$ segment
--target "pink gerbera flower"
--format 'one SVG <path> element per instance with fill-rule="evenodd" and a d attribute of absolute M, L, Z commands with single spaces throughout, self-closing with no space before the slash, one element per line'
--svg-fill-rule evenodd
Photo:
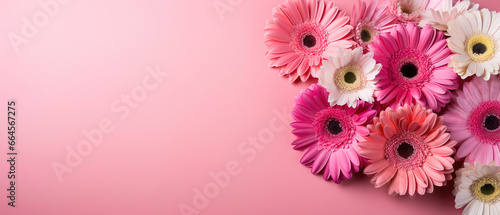
<path fill-rule="evenodd" d="M 413 23 L 409 23 L 405 25 L 400 24 L 393 28 L 390 34 L 379 35 L 371 45 L 370 43 L 370 48 L 374 53 L 374 59 L 383 65 L 382 69 L 376 77 L 380 80 L 376 85 L 380 90 L 376 96 L 382 105 L 389 106 L 394 109 L 400 104 L 407 104 L 418 103 L 432 109 L 437 112 L 448 103 L 450 102 L 452 95 L 450 91 L 458 88 L 458 77 L 451 67 L 447 66 L 450 59 L 451 52 L 448 47 L 442 32 L 434 29 L 428 25 L 421 30 Z"/>
<path fill-rule="evenodd" d="M 334 182 L 339 183 L 352 177 L 353 172 L 358 172 L 360 167 L 364 162 L 357 153 L 357 145 L 358 141 L 362 141 L 369 132 L 365 125 L 370 122 L 377 112 L 373 105 L 359 100 L 356 108 L 352 108 L 345 106 L 330 106 L 328 100 L 328 93 L 325 88 L 315 84 L 304 90 L 295 98 L 296 104 L 294 105 L 292 114 L 295 121 L 290 125 L 295 129 L 291 132 L 298 137 L 292 144 L 296 150 L 301 150 L 308 149 L 302 158 L 300 162 L 306 166 L 312 168 L 312 174 L 320 173 L 323 169 L 323 178 L 327 181 L 330 177 Z"/>
<path fill-rule="evenodd" d="M 500 164 L 500 77 L 491 75 L 491 79 L 487 82 L 480 77 L 476 77 L 470 82 L 465 82 L 462 89 L 456 91 L 456 95 L 453 103 L 450 107 L 448 112 L 444 115 L 446 124 L 450 132 L 452 139 L 456 140 L 459 144 L 456 156 L 458 158 L 465 158 L 466 162 L 471 163 L 479 162 L 486 164 L 492 161 Z"/>
<path fill-rule="evenodd" d="M 388 32 L 394 25 L 392 23 L 395 18 L 396 17 L 392 14 L 387 13 L 387 9 L 388 1 L 384 1 L 378 6 L 378 0 L 373 0 L 367 5 L 365 1 L 358 0 L 358 6 L 354 5 L 350 23 L 350 25 L 354 27 L 354 38 L 357 47 L 362 47 L 365 53 L 369 51 L 368 48 L 368 44 L 370 44 L 376 36 L 382 33 Z"/>
<path fill-rule="evenodd" d="M 288 0 L 274 9 L 272 20 L 268 20 L 265 29 L 265 33 L 267 50 L 266 54 L 270 59 L 269 67 L 279 68 L 279 75 L 288 75 L 290 82 L 295 81 L 299 76 L 301 81 L 306 81 L 310 76 L 317 77 L 322 60 L 326 59 L 329 54 L 334 52 L 339 48 L 350 48 L 354 43 L 352 40 L 352 27 L 348 25 L 349 17 L 345 16 L 345 11 L 341 11 L 335 6 L 333 1 L 317 0 Z"/>
<path fill-rule="evenodd" d="M 422 14 L 425 10 L 429 10 L 431 9 L 436 10 L 440 10 L 445 8 L 446 4 L 445 0 L 389 0 L 390 2 L 389 7 L 389 11 L 396 16 L 400 23 L 404 23 L 413 22 L 418 23 L 421 19 Z"/>
<path fill-rule="evenodd" d="M 368 175 L 373 175 L 371 181 L 377 188 L 387 185 L 389 194 L 393 195 L 397 194 L 402 195 L 408 194 L 412 196 L 416 193 L 423 195 L 425 192 L 432 193 L 435 186 L 444 186 L 447 180 L 452 180 L 453 165 L 454 161 L 451 155 L 454 153 L 453 148 L 457 142 L 450 140 L 450 135 L 446 132 L 446 126 L 443 125 L 443 117 L 439 117 L 429 109 L 427 109 L 418 104 L 414 106 L 406 105 L 395 110 L 388 108 L 381 112 L 379 118 L 375 117 L 372 125 L 368 125 L 368 128 L 371 132 L 367 140 L 359 143 L 359 154 L 368 160 L 369 164 L 363 172 Z"/>

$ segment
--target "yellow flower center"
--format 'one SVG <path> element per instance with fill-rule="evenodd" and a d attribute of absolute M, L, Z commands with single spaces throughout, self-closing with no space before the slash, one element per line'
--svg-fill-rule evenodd
<path fill-rule="evenodd" d="M 495 202 L 499 199 L 500 195 L 500 181 L 494 177 L 492 176 L 486 176 L 477 180 L 472 184 L 471 188 L 473 192 L 476 196 L 478 198 L 484 202 Z"/>
<path fill-rule="evenodd" d="M 358 91 L 364 87 L 366 78 L 363 72 L 361 67 L 356 65 L 355 66 L 351 65 L 352 66 L 347 66 L 338 70 L 335 75 L 334 77 L 334 81 L 338 88 L 347 93 Z"/>
<path fill-rule="evenodd" d="M 493 40 L 489 37 L 484 35 L 478 35 L 470 38 L 467 42 L 467 51 L 470 58 L 476 62 L 482 62 L 490 60 L 493 56 L 495 52 L 496 46 L 496 45 Z"/>

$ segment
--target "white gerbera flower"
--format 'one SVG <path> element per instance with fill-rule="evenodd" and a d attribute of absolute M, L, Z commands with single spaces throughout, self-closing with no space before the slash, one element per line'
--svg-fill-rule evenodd
<path fill-rule="evenodd" d="M 419 24 L 420 27 L 423 27 L 428 24 L 438 30 L 445 32 L 445 35 L 449 36 L 447 32 L 448 28 L 448 22 L 454 19 L 466 11 L 472 9 L 477 10 L 479 6 L 478 4 L 474 4 L 467 0 L 462 1 L 458 2 L 453 6 L 452 4 L 452 0 L 445 0 L 441 9 L 431 9 L 427 10 L 422 13 L 422 18 Z"/>
<path fill-rule="evenodd" d="M 452 56 L 449 66 L 454 68 L 455 72 L 464 79 L 474 74 L 488 81 L 491 75 L 497 75 L 500 67 L 500 55 L 498 54 L 500 42 L 500 14 L 494 11 L 490 11 L 486 9 L 481 10 L 471 10 L 464 13 L 448 23 L 448 32 L 451 38 L 447 39 L 449 49 L 456 54 Z"/>
<path fill-rule="evenodd" d="M 456 172 L 457 177 L 455 180 L 455 188 L 453 192 L 455 196 L 455 207 L 458 209 L 466 206 L 463 212 L 464 215 L 495 215 L 500 214 L 500 167 L 493 161 L 486 165 L 479 163 L 475 163 L 475 165 L 467 163 L 464 164 L 464 168 L 460 169 Z"/>
<path fill-rule="evenodd" d="M 326 60 L 323 61 L 319 76 L 319 84 L 328 90 L 329 96 L 328 100 L 332 106 L 335 105 L 344 105 L 346 104 L 350 107 L 356 107 L 358 99 L 371 103 L 374 101 L 373 95 L 376 83 L 375 78 L 381 69 L 381 64 L 377 64 L 373 57 L 374 56 L 373 52 L 369 52 L 363 56 L 363 48 L 359 47 L 353 50 L 347 49 L 339 49 L 331 56 Z"/>
<path fill-rule="evenodd" d="M 422 13 L 426 10 L 432 9 L 437 10 L 441 10 L 444 6 L 444 0 L 390 0 L 388 7 L 389 12 L 395 15 L 400 23 L 406 23 L 411 22 L 418 23 L 421 19 Z"/>

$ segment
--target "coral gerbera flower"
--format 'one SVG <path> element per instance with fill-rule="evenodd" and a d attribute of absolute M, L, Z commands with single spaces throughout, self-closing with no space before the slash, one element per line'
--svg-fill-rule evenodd
<path fill-rule="evenodd" d="M 420 27 L 423 27 L 429 24 L 438 30 L 444 31 L 445 35 L 450 36 L 447 32 L 448 28 L 448 22 L 454 19 L 466 11 L 471 9 L 476 10 L 480 6 L 471 2 L 467 0 L 457 2 L 454 6 L 452 0 L 445 0 L 442 8 L 437 10 L 435 9 L 431 9 L 427 10 L 422 13 L 422 19 L 419 24 Z"/>
<path fill-rule="evenodd" d="M 457 177 L 455 180 L 455 188 L 453 192 L 455 196 L 455 206 L 457 209 L 466 206 L 463 212 L 464 215 L 496 215 L 500 214 L 500 167 L 494 162 L 490 162 L 489 164 L 485 165 L 478 163 L 474 165 L 467 163 L 464 164 L 464 168 L 457 170 Z"/>
<path fill-rule="evenodd" d="M 301 81 L 305 81 L 311 76 L 316 77 L 321 65 L 321 61 L 325 59 L 338 48 L 350 48 L 354 43 L 352 40 L 352 26 L 347 25 L 349 21 L 349 17 L 345 16 L 345 11 L 341 11 L 335 6 L 333 1 L 319 0 L 288 0 L 274 9 L 272 20 L 268 20 L 265 29 L 265 34 L 267 50 L 266 54 L 270 59 L 269 67 L 279 68 L 279 75 L 288 75 L 290 83 L 294 81 L 299 77 Z"/>
<path fill-rule="evenodd" d="M 388 32 L 394 25 L 392 23 L 396 17 L 392 14 L 388 14 L 387 9 L 388 1 L 384 1 L 378 6 L 378 0 L 372 0 L 367 5 L 365 1 L 358 0 L 358 6 L 354 5 L 353 10 L 351 17 L 350 25 L 354 27 L 354 38 L 357 47 L 363 47 L 365 54 L 368 50 L 368 44 L 371 43 L 376 36 L 382 33 Z"/>
<path fill-rule="evenodd" d="M 499 52 L 500 40 L 500 31 L 497 30 L 500 28 L 500 14 L 494 11 L 490 11 L 486 9 L 476 10 L 467 11 L 448 23 L 448 32 L 450 36 L 448 40 L 448 46 L 455 55 L 452 56 L 449 65 L 454 68 L 454 71 L 464 79 L 467 77 L 474 75 L 482 77 L 488 81 L 491 75 L 497 75 L 500 67 L 500 56 Z"/>
<path fill-rule="evenodd" d="M 486 164 L 494 160 L 495 162 L 500 163 L 500 92 L 500 77 L 494 76 L 488 82 L 479 77 L 475 77 L 471 82 L 465 82 L 462 89 L 456 91 L 456 95 L 452 104 L 449 108 L 448 112 L 444 114 L 446 124 L 453 139 L 457 141 L 459 145 L 456 156 L 458 158 L 465 158 L 465 161 L 471 163 L 479 162 Z"/>
<path fill-rule="evenodd" d="M 447 46 L 443 33 L 434 29 L 428 25 L 421 30 L 413 23 L 409 23 L 405 25 L 400 24 L 393 28 L 390 34 L 379 35 L 370 46 L 374 54 L 374 59 L 384 66 L 376 78 L 380 81 L 375 85 L 381 90 L 376 96 L 382 105 L 390 106 L 394 109 L 400 104 L 411 104 L 416 102 L 437 112 L 448 103 L 450 102 L 452 96 L 450 90 L 454 90 L 458 88 L 458 77 L 448 65 L 451 53 Z"/>
<path fill-rule="evenodd" d="M 363 49 L 359 47 L 352 50 L 348 49 L 344 50 L 340 49 L 326 60 L 324 61 L 320 71 L 319 80 L 319 84 L 327 89 L 329 96 L 328 100 L 332 106 L 335 105 L 346 105 L 350 107 L 355 107 L 360 99 L 370 103 L 374 102 L 373 95 L 375 88 L 375 78 L 381 68 L 381 64 L 376 64 L 372 51 L 363 56 Z"/>
<path fill-rule="evenodd" d="M 295 121 L 290 125 L 295 129 L 291 132 L 298 137 L 292 144 L 296 150 L 307 150 L 300 162 L 306 166 L 312 168 L 312 174 L 319 174 L 323 169 L 323 177 L 326 181 L 331 177 L 334 182 L 339 183 L 346 179 L 351 178 L 354 172 L 358 172 L 360 167 L 365 161 L 357 154 L 358 142 L 364 140 L 364 138 L 369 132 L 365 125 L 371 121 L 377 112 L 373 105 L 359 100 L 356 108 L 350 108 L 346 106 L 335 106 L 331 107 L 328 102 L 328 91 L 319 85 L 314 84 L 308 88 L 301 91 L 300 95 L 295 98 L 296 104 L 294 105 L 292 114 Z"/>
<path fill-rule="evenodd" d="M 447 127 L 443 125 L 443 117 L 439 117 L 429 109 L 426 109 L 418 104 L 415 106 L 406 105 L 395 110 L 388 108 L 384 111 L 381 111 L 380 116 L 373 119 L 373 124 L 367 126 L 371 133 L 366 139 L 366 141 L 359 142 L 359 154 L 368 160 L 369 164 L 363 172 L 368 175 L 373 175 L 371 181 L 377 188 L 387 185 L 389 194 L 393 195 L 397 194 L 402 195 L 408 194 L 412 196 L 416 193 L 422 195 L 426 192 L 431 193 L 435 186 L 444 186 L 452 177 L 454 159 L 450 156 L 454 153 L 453 148 L 456 142 L 450 139 L 450 135 L 445 132 Z"/>
<path fill-rule="evenodd" d="M 404 23 L 413 22 L 417 23 L 421 20 L 421 16 L 424 11 L 430 9 L 439 10 L 445 6 L 445 0 L 390 0 L 389 11 L 396 16 L 400 23 Z"/>

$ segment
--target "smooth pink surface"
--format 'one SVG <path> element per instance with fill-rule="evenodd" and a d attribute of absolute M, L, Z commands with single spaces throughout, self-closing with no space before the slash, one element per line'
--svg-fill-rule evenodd
<path fill-rule="evenodd" d="M 0 109 L 5 117 L 8 99 L 16 99 L 18 104 L 18 187 L 16 209 L 7 207 L 6 118 L 0 125 L 0 214 L 84 215 L 89 214 L 181 214 L 178 207 L 183 204 L 193 207 L 194 189 L 201 190 L 214 182 L 209 173 L 224 170 L 227 164 L 239 164 L 228 185 L 198 211 L 202 214 L 397 214 L 460 214 L 462 210 L 455 210 L 451 186 L 436 189 L 435 193 L 414 199 L 388 196 L 384 189 L 375 189 L 367 177 L 359 174 L 339 186 L 313 175 L 299 161 L 303 153 L 293 150 L 290 144 L 294 138 L 289 125 L 284 125 L 274 110 L 289 112 L 299 91 L 314 82 L 292 84 L 267 67 L 263 33 L 265 20 L 271 18 L 272 8 L 283 1 L 216 0 L 177 1 L 143 0 L 70 1 L 32 38 L 16 53 L 8 40 L 9 31 L 20 35 L 24 16 L 30 19 L 41 10 L 37 3 L 49 0 L 0 0 Z M 114 130 L 105 136 L 102 143 L 59 181 L 52 167 L 53 162 L 65 163 L 67 146 L 74 148 L 85 138 L 82 131 L 98 128 L 101 121 L 106 118 L 113 122 Z M 121 114 L 110 109 L 114 103 L 141 85 L 148 73 L 145 67 L 157 65 L 170 75 L 152 91 L 121 121 Z M 213 2 L 222 2 L 232 9 L 220 18 L 213 6 Z M 500 2 L 482 0 L 476 2 L 493 10 L 500 10 Z M 339 1 L 338 6 L 351 12 L 353 1 Z M 258 151 L 249 144 L 249 139 L 257 139 Z M 268 143 L 263 145 L 259 135 Z"/>

